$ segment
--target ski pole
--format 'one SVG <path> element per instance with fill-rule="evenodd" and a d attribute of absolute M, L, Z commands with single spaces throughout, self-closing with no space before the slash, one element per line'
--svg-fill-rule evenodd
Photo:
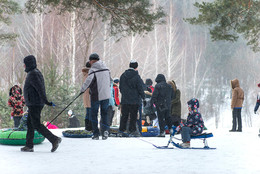
<path fill-rule="evenodd" d="M 57 117 L 61 115 L 61 113 L 67 109 L 79 96 L 83 94 L 84 93 L 81 93 L 73 99 L 74 100 L 70 102 L 63 110 L 59 112 L 59 114 L 55 117 L 48 123 L 46 127 L 48 127 L 50 123 L 51 124 L 56 118 L 57 120 Z"/>

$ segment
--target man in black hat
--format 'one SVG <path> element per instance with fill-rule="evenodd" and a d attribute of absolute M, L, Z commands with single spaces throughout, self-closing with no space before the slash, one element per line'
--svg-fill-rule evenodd
<path fill-rule="evenodd" d="M 28 128 L 26 138 L 26 143 L 25 147 L 21 148 L 21 151 L 26 152 L 34 152 L 33 148 L 34 130 L 35 129 L 45 137 L 52 143 L 52 147 L 51 152 L 55 152 L 58 147 L 60 142 L 61 142 L 61 138 L 58 137 L 54 135 L 42 124 L 40 120 L 41 116 L 41 112 L 45 103 L 49 106 L 54 106 L 53 102 L 48 102 L 46 95 L 45 88 L 44 79 L 42 74 L 37 68 L 36 60 L 34 56 L 30 55 L 24 58 L 24 62 L 25 72 L 27 72 L 27 75 L 24 86 L 24 95 L 26 106 L 29 108 L 27 122 L 27 126 Z"/>
<path fill-rule="evenodd" d="M 110 72 L 108 68 L 106 66 L 100 59 L 98 54 L 94 53 L 92 54 L 91 54 L 89 58 L 89 62 L 91 65 L 88 75 L 81 89 L 81 93 L 83 93 L 89 88 L 90 88 L 91 100 L 91 117 L 93 132 L 94 130 L 92 139 L 94 140 L 98 140 L 99 139 L 98 118 L 97 120 L 99 106 L 101 109 L 101 115 L 102 125 L 100 126 L 102 131 L 102 139 L 105 140 L 108 138 L 108 132 L 109 128 L 107 114 L 108 107 L 109 103 L 109 99 L 111 96 L 111 85 L 110 87 L 111 81 Z"/>
<path fill-rule="evenodd" d="M 126 127 L 128 119 L 129 115 L 130 116 L 130 120 L 129 131 L 130 132 L 129 136 L 138 136 L 139 134 L 136 130 L 137 115 L 138 111 L 139 108 L 142 103 L 142 99 L 144 99 L 145 95 L 143 89 L 143 85 L 141 77 L 139 75 L 137 70 L 138 64 L 135 60 L 131 60 L 130 64 L 129 65 L 129 69 L 124 72 L 120 77 L 120 81 L 119 88 L 122 95 L 121 102 L 121 106 L 122 106 L 121 110 L 122 114 L 120 121 L 120 126 L 119 130 L 120 132 L 120 136 L 127 136 L 126 132 Z"/>

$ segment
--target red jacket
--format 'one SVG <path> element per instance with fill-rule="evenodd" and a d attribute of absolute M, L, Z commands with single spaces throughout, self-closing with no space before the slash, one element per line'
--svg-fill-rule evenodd
<path fill-rule="evenodd" d="M 114 83 L 113 87 L 114 89 L 114 96 L 116 105 L 119 106 L 120 105 L 119 94 L 119 89 L 117 85 L 117 84 Z"/>

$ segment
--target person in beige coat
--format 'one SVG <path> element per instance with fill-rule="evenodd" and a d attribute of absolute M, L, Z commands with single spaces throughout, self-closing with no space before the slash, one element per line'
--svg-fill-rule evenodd
<path fill-rule="evenodd" d="M 229 131 L 232 132 L 242 132 L 242 127 L 241 112 L 244 99 L 244 91 L 240 88 L 239 81 L 238 79 L 233 79 L 235 80 L 231 80 L 232 94 L 231 106 L 233 118 L 232 125 L 233 125 L 231 130 Z"/>
<path fill-rule="evenodd" d="M 89 88 L 83 93 L 83 103 L 85 108 L 86 108 L 85 125 L 85 130 L 92 131 L 91 114 L 91 103 L 90 99 Z M 83 78 L 83 82 L 85 81 L 88 76 L 88 73 L 91 66 L 89 62 L 87 62 L 85 67 L 82 69 Z"/>

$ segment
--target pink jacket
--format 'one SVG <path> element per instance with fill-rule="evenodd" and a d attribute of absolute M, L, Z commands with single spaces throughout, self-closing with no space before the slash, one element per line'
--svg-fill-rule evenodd
<path fill-rule="evenodd" d="M 49 122 L 47 121 L 47 124 L 48 126 L 47 127 L 48 129 L 60 129 L 56 125 L 53 125 L 53 124 L 49 124 Z M 49 125 L 48 124 L 49 124 Z"/>

